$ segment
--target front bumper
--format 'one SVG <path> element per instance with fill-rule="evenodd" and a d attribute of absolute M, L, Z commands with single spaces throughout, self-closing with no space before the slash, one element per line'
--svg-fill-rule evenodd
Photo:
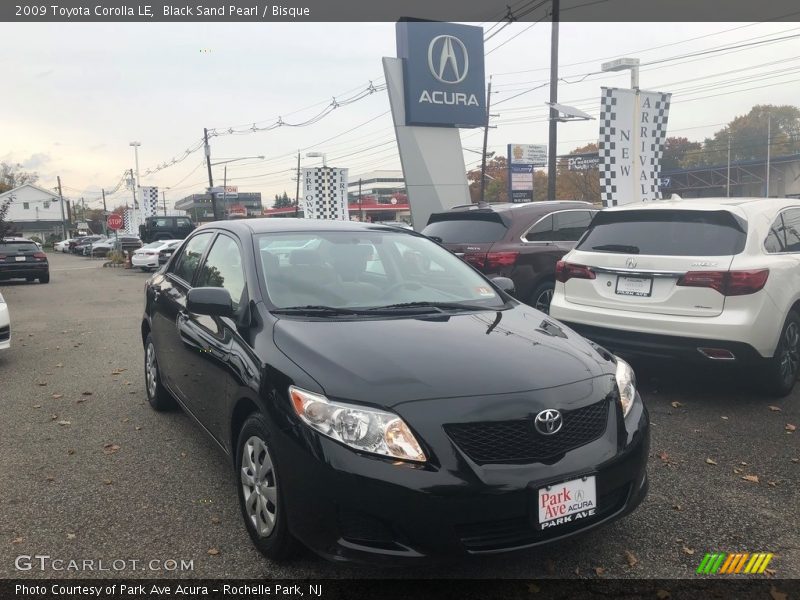
<path fill-rule="evenodd" d="M 492 554 L 534 547 L 582 533 L 620 518 L 634 510 L 647 494 L 648 484 L 646 466 L 649 449 L 649 417 L 639 398 L 625 420 L 614 405 L 609 409 L 607 429 L 602 438 L 568 452 L 551 464 L 475 464 L 453 444 L 453 454 L 441 453 L 423 466 L 359 454 L 327 438 L 305 430 L 277 432 L 275 439 L 278 466 L 291 532 L 315 552 L 332 560 L 390 564 L 423 562 L 468 555 Z M 586 476 L 595 475 L 598 506 L 595 516 L 542 530 L 538 529 L 537 491 L 545 486 Z"/>

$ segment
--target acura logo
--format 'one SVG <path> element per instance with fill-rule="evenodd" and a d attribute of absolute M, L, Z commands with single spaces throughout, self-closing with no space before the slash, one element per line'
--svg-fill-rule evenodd
<path fill-rule="evenodd" d="M 439 35 L 431 40 L 428 50 L 428 66 L 433 77 L 442 83 L 455 84 L 462 82 L 467 76 L 469 68 L 469 58 L 465 44 L 459 38 L 449 35 Z"/>
<path fill-rule="evenodd" d="M 551 435 L 557 433 L 563 427 L 563 418 L 559 410 L 553 409 L 547 409 L 538 413 L 534 420 L 534 425 L 536 430 L 543 435 Z"/>
<path fill-rule="evenodd" d="M 629 257 L 631 258 L 627 258 L 625 263 L 627 267 L 632 269 L 637 267 L 637 261 L 635 258 Z"/>

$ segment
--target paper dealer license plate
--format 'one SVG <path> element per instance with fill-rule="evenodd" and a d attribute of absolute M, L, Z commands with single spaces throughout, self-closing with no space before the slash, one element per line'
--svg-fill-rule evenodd
<path fill-rule="evenodd" d="M 616 294 L 643 297 L 651 297 L 653 279 L 650 277 L 638 277 L 618 276 L 616 288 Z"/>
<path fill-rule="evenodd" d="M 14 259 L 18 262 L 22 262 L 26 261 L 26 257 L 24 256 L 18 256 Z"/>
<path fill-rule="evenodd" d="M 595 515 L 597 507 L 595 476 L 588 476 L 583 478 L 556 484 L 538 490 L 538 523 L 541 529 L 575 522 Z"/>

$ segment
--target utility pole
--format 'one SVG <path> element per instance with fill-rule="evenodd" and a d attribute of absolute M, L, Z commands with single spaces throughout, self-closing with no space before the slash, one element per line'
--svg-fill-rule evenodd
<path fill-rule="evenodd" d="M 101 189 L 103 201 L 103 214 L 104 218 L 103 223 L 103 227 L 104 235 L 108 236 L 107 235 L 108 231 L 107 230 L 107 207 L 106 203 L 105 190 Z"/>
<path fill-rule="evenodd" d="M 299 218 L 299 202 L 300 180 L 300 161 L 301 159 L 300 152 L 298 149 L 297 160 L 296 183 L 295 210 L 295 218 Z"/>
<path fill-rule="evenodd" d="M 730 128 L 728 132 L 727 149 L 727 174 L 726 193 L 726 197 L 730 198 L 730 179 L 731 157 L 731 147 Z"/>
<path fill-rule="evenodd" d="M 359 178 L 358 198 L 359 198 L 359 219 L 362 223 L 364 220 L 363 209 L 362 186 L 362 178 Z"/>
<path fill-rule="evenodd" d="M 60 204 L 62 223 L 62 231 L 64 240 L 68 239 L 67 238 L 67 230 L 65 217 L 64 206 L 64 201 L 61 184 L 60 176 L 57 176 L 59 199 L 60 197 Z"/>
<path fill-rule="evenodd" d="M 165 191 L 162 190 L 163 211 L 164 216 L 168 215 L 167 214 L 166 201 L 165 195 Z"/>
<path fill-rule="evenodd" d="M 492 78 L 490 74 L 487 92 L 486 101 L 486 117 L 484 131 L 482 155 L 481 171 L 480 194 L 479 203 L 483 204 L 485 201 L 486 163 L 487 153 L 488 136 L 490 113 Z"/>
<path fill-rule="evenodd" d="M 208 140 L 208 132 L 207 128 L 204 128 L 204 142 L 207 167 L 209 184 L 209 188 L 213 188 L 213 179 L 211 165 L 210 152 L 210 148 Z M 213 215 L 215 222 L 218 218 L 216 200 L 216 195 L 211 191 L 211 198 Z"/>
<path fill-rule="evenodd" d="M 227 163 L 224 167 L 223 188 L 223 208 L 224 214 L 228 215 L 227 198 Z"/>
<path fill-rule="evenodd" d="M 770 169 L 771 147 L 771 115 L 768 115 L 768 129 L 767 146 L 766 169 L 766 192 L 765 197 L 769 198 L 770 184 Z"/>
<path fill-rule="evenodd" d="M 135 226 L 136 222 L 136 208 L 137 204 L 136 189 L 136 181 L 134 177 L 134 173 L 133 169 L 130 169 L 131 185 L 133 196 L 132 216 L 131 221 L 133 222 L 131 226 Z"/>
<path fill-rule="evenodd" d="M 555 200 L 556 194 L 556 169 L 557 147 L 557 127 L 559 111 L 552 105 L 558 101 L 557 87 L 558 83 L 558 57 L 559 35 L 559 0 L 552 0 L 551 52 L 550 79 L 550 110 L 548 156 L 548 200 Z"/>

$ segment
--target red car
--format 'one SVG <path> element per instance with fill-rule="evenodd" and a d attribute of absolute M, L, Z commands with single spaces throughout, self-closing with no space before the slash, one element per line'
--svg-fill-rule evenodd
<path fill-rule="evenodd" d="M 459 206 L 447 212 L 432 214 L 422 233 L 445 247 L 489 277 L 503 276 L 512 279 L 515 285 L 515 298 L 547 314 L 554 289 L 556 262 L 572 248 L 588 227 L 597 209 L 591 203 L 578 201 L 541 201 L 516 204 L 508 203 Z"/>

